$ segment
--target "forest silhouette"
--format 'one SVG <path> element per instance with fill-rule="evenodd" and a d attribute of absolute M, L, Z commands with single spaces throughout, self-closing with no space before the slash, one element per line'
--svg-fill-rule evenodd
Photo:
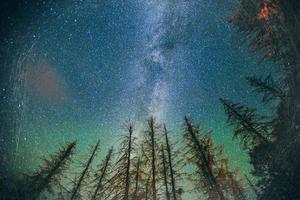
<path fill-rule="evenodd" d="M 220 102 L 223 106 L 227 117 L 228 126 L 233 128 L 232 136 L 234 140 L 238 140 L 249 155 L 253 167 L 252 174 L 256 181 L 240 173 L 236 170 L 232 171 L 228 167 L 232 161 L 227 159 L 223 152 L 225 147 L 215 145 L 211 131 L 206 131 L 189 117 L 184 117 L 182 124 L 181 138 L 175 140 L 169 133 L 167 125 L 158 121 L 153 117 L 149 117 L 140 138 L 136 137 L 135 123 L 129 122 L 124 123 L 124 133 L 117 148 L 112 146 L 100 163 L 96 162 L 101 146 L 101 141 L 97 141 L 83 160 L 79 161 L 80 168 L 71 167 L 76 161 L 76 148 L 78 141 L 65 144 L 61 149 L 44 160 L 43 164 L 33 173 L 25 175 L 1 188 L 4 199 L 74 199 L 157 200 L 161 199 L 172 200 L 181 200 L 183 193 L 198 192 L 202 194 L 201 198 L 213 200 L 240 200 L 247 199 L 246 188 L 250 187 L 257 200 L 295 200 L 300 199 L 300 58 L 300 2 L 291 0 L 239 0 L 234 14 L 228 19 L 228 23 L 235 27 L 253 54 L 258 55 L 257 64 L 265 62 L 274 62 L 278 67 L 280 78 L 273 78 L 271 74 L 265 77 L 245 77 L 253 89 L 253 93 L 261 95 L 261 103 L 263 107 L 274 109 L 275 114 L 266 116 L 258 109 L 220 97 Z M 183 191 L 182 182 L 188 182 L 192 187 Z"/>

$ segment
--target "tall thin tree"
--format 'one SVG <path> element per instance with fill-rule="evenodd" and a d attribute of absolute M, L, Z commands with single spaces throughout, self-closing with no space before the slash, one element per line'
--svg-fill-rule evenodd
<path fill-rule="evenodd" d="M 168 176 L 167 169 L 167 165 L 165 155 L 165 150 L 163 146 L 161 146 L 161 152 L 162 160 L 163 170 L 162 168 L 163 172 L 163 175 L 165 190 L 166 199 L 169 200 L 170 200 L 170 195 L 168 186 L 168 182 L 167 178 Z"/>
<path fill-rule="evenodd" d="M 209 161 L 206 153 L 203 146 L 200 141 L 199 138 L 199 133 L 197 129 L 192 125 L 190 120 L 186 117 L 184 118 L 185 122 L 185 136 L 189 142 L 189 145 L 196 156 L 197 161 L 197 165 L 202 172 L 205 181 L 208 186 L 209 194 L 210 198 L 214 199 L 215 198 L 222 200 L 225 200 L 225 198 L 222 190 L 214 175 L 211 167 L 211 163 Z"/>
<path fill-rule="evenodd" d="M 139 157 L 137 159 L 135 170 L 136 170 L 135 175 L 135 184 L 133 196 L 133 200 L 138 200 L 139 188 L 140 176 L 141 170 L 140 172 L 141 165 L 141 161 Z"/>
<path fill-rule="evenodd" d="M 151 166 L 152 174 L 151 185 L 153 200 L 157 200 L 157 196 L 156 181 L 156 152 L 155 145 L 156 147 L 155 138 L 156 128 L 155 121 L 153 117 L 149 117 L 151 118 L 148 121 L 148 132 L 150 136 L 151 148 Z"/>
<path fill-rule="evenodd" d="M 171 148 L 168 136 L 168 131 L 165 124 L 164 125 L 164 132 L 166 144 L 166 148 L 168 157 L 168 161 L 170 173 L 171 182 L 173 198 L 175 200 L 177 199 L 176 195 L 175 176 L 173 164 Z"/>
<path fill-rule="evenodd" d="M 128 141 L 127 158 L 126 169 L 125 186 L 125 191 L 124 198 L 122 199 L 127 200 L 129 199 L 130 180 L 130 172 L 131 160 L 132 144 L 133 125 L 131 124 L 129 124 L 127 128 L 128 128 L 128 132 L 129 136 Z"/>
<path fill-rule="evenodd" d="M 87 174 L 91 164 L 95 157 L 97 151 L 100 145 L 100 141 L 98 140 L 92 151 L 92 152 L 89 158 L 85 164 L 84 167 L 83 171 L 81 173 L 79 178 L 72 191 L 71 200 L 76 199 L 78 195 L 78 193 L 81 187 L 85 177 Z"/>
<path fill-rule="evenodd" d="M 98 180 L 98 182 L 95 190 L 91 199 L 94 200 L 98 199 L 99 200 L 101 199 L 101 195 L 99 198 L 98 194 L 102 192 L 101 191 L 103 188 L 103 182 L 105 178 L 107 175 L 107 170 L 110 164 L 110 163 L 112 156 L 113 149 L 111 148 L 108 152 L 104 161 L 102 164 L 100 171 L 100 176 L 96 176 L 96 180 Z"/>

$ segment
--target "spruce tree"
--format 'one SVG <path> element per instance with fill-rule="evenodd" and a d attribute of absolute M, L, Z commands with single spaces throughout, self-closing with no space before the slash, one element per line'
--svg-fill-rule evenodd
<path fill-rule="evenodd" d="M 250 143 L 254 145 L 262 143 L 269 143 L 270 129 L 269 122 L 265 121 L 264 122 L 265 118 L 258 116 L 255 109 L 251 109 L 245 106 L 239 104 L 235 104 L 227 100 L 220 98 L 220 100 L 224 107 L 224 109 L 227 115 L 228 120 L 227 120 L 229 124 L 235 126 L 234 133 L 234 137 L 240 137 L 242 142 L 243 142 L 245 147 L 248 148 Z"/>
<path fill-rule="evenodd" d="M 246 78 L 249 83 L 254 89 L 255 92 L 262 93 L 263 95 L 263 102 L 269 102 L 273 100 L 280 100 L 284 98 L 285 96 L 284 92 L 277 82 L 273 79 L 271 75 L 266 76 L 268 77 L 262 78 L 258 78 L 254 76 Z"/>
<path fill-rule="evenodd" d="M 27 176 L 27 179 L 24 193 L 25 199 L 37 199 L 43 191 L 47 190 L 51 191 L 52 187 L 52 186 L 56 180 L 60 180 L 57 178 L 62 175 L 67 168 L 68 168 L 71 161 L 71 157 L 74 153 L 76 142 L 73 142 L 66 145 L 56 153 L 50 156 L 50 158 L 44 160 L 44 163 L 34 174 Z"/>

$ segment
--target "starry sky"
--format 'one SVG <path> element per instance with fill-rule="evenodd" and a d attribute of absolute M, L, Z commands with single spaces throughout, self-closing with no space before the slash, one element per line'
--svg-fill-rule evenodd
<path fill-rule="evenodd" d="M 103 150 L 115 144 L 122 130 L 122 124 L 129 119 L 135 123 L 137 138 L 143 129 L 147 117 L 155 116 L 158 121 L 167 125 L 175 137 L 181 137 L 184 116 L 188 115 L 205 128 L 214 130 L 213 136 L 217 144 L 225 144 L 225 153 L 230 159 L 232 167 L 240 167 L 243 172 L 248 173 L 251 168 L 246 155 L 237 141 L 232 141 L 231 129 L 225 123 L 226 117 L 218 99 L 222 97 L 253 106 L 260 107 L 259 98 L 252 93 L 243 77 L 251 75 L 261 75 L 271 72 L 269 67 L 257 67 L 255 55 L 250 53 L 236 29 L 226 21 L 233 12 L 236 4 L 235 0 L 216 1 L 206 0 L 127 0 L 123 1 L 113 0 L 65 0 L 63 1 L 31 1 L 16 2 L 13 7 L 7 4 L 7 11 L 2 14 L 7 28 L 2 34 L 1 46 L 6 46 L 11 64 L 5 67 L 11 84 L 2 84 L 1 93 L 2 99 L 10 105 L 14 117 L 13 132 L 8 136 L 2 132 L 1 141 L 10 151 L 8 158 L 13 170 L 18 171 L 31 170 L 39 164 L 38 159 L 55 151 L 62 144 L 76 139 L 79 143 L 79 153 L 85 153 L 89 150 L 88 146 L 100 138 Z"/>

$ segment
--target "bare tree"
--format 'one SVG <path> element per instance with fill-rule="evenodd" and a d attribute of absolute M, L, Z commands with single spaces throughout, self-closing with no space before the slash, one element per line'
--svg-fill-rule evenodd
<path fill-rule="evenodd" d="M 164 123 L 164 133 L 165 137 L 166 147 L 168 158 L 169 169 L 170 171 L 171 183 L 172 189 L 173 199 L 176 200 L 176 196 L 175 175 L 173 163 L 172 156 L 171 148 L 168 136 L 168 131 Z"/>
<path fill-rule="evenodd" d="M 93 149 L 91 154 L 89 158 L 85 164 L 84 168 L 80 175 L 79 179 L 75 185 L 75 186 L 72 191 L 71 200 L 76 199 L 78 195 L 78 193 L 80 189 L 84 179 L 87 174 L 88 171 L 92 162 L 93 161 L 100 144 L 100 141 L 98 140 L 94 148 Z"/>
<path fill-rule="evenodd" d="M 163 172 L 163 175 L 165 190 L 166 199 L 169 200 L 170 200 L 170 195 L 168 186 L 168 182 L 167 178 L 168 176 L 167 169 L 168 171 L 167 166 L 165 155 L 165 151 L 164 153 L 165 150 L 163 146 L 161 146 L 161 152 L 162 160 L 163 170 L 162 168 Z"/>
<path fill-rule="evenodd" d="M 135 168 L 135 184 L 133 196 L 133 200 L 138 200 L 139 188 L 141 171 L 140 167 L 141 169 L 141 162 L 140 158 L 137 158 L 137 160 Z"/>
<path fill-rule="evenodd" d="M 110 163 L 112 156 L 113 149 L 111 148 L 106 156 L 105 161 L 104 159 L 101 165 L 100 173 L 98 175 L 97 173 L 95 179 L 99 181 L 98 182 L 95 190 L 93 195 L 91 199 L 94 200 L 99 199 L 97 200 L 101 199 L 101 194 L 103 187 L 104 183 L 103 183 L 107 175 L 107 171 L 110 164 Z"/>
<path fill-rule="evenodd" d="M 188 145 L 191 149 L 192 154 L 194 154 L 194 157 L 196 164 L 204 178 L 205 184 L 207 186 L 210 198 L 215 199 L 225 200 L 225 198 L 222 190 L 212 170 L 211 163 L 204 148 L 204 146 L 201 142 L 199 137 L 200 135 L 198 128 L 194 127 L 191 123 L 190 119 L 186 117 L 184 118 L 185 122 L 185 133 L 184 135 L 188 142 Z"/>
<path fill-rule="evenodd" d="M 154 118 L 152 116 L 148 121 L 148 132 L 150 136 L 151 146 L 151 166 L 152 174 L 151 185 L 153 200 L 157 200 L 157 196 L 156 179 L 156 153 L 155 144 L 156 146 L 155 139 L 156 127 Z"/>

